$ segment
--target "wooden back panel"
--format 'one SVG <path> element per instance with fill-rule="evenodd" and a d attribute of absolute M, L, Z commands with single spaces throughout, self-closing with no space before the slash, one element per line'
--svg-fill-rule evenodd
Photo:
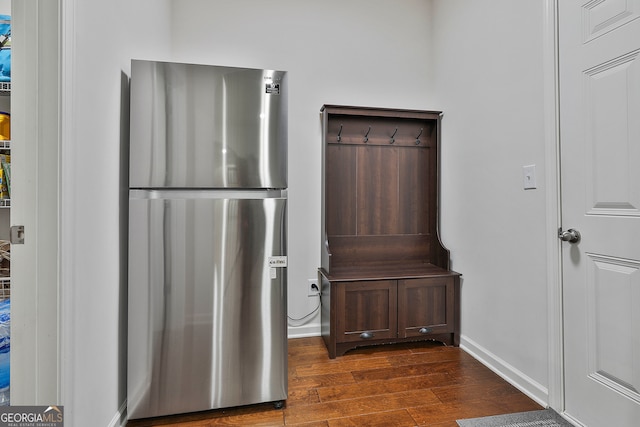
<path fill-rule="evenodd" d="M 324 106 L 323 111 L 324 122 L 323 183 L 323 230 L 327 246 L 327 256 L 323 256 L 323 267 L 326 271 L 361 268 L 365 269 L 381 263 L 434 264 L 448 269 L 448 252 L 440 244 L 437 231 L 438 147 L 440 113 L 408 110 L 381 110 L 362 108 Z"/>

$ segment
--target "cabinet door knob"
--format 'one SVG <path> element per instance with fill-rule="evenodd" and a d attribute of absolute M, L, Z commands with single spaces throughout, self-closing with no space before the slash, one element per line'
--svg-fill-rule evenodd
<path fill-rule="evenodd" d="M 370 332 L 364 332 L 360 334 L 360 338 L 365 339 L 370 339 L 374 337 L 374 334 Z"/>
<path fill-rule="evenodd" d="M 432 332 L 432 328 L 424 327 L 422 328 L 420 328 L 418 332 L 422 334 L 427 334 L 431 332 Z"/>

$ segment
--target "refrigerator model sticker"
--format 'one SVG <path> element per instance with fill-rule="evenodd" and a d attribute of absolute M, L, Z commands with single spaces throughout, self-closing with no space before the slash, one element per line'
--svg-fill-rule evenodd
<path fill-rule="evenodd" d="M 268 262 L 269 260 L 269 266 L 273 268 L 278 267 L 287 267 L 287 256 L 271 256 L 273 257 L 269 257 Z"/>
<path fill-rule="evenodd" d="M 266 83 L 265 88 L 266 86 L 266 93 L 269 94 L 276 95 L 280 95 L 280 83 Z"/>
<path fill-rule="evenodd" d="M 277 277 L 277 267 L 287 267 L 287 256 L 273 256 L 268 258 L 268 261 L 270 269 L 270 278 L 272 279 L 276 279 Z"/>

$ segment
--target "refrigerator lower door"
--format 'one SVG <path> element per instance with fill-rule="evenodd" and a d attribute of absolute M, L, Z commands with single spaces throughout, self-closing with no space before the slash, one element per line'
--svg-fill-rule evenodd
<path fill-rule="evenodd" d="M 190 198 L 193 194 L 132 191 L 130 201 L 128 333 L 128 416 L 132 419 L 283 400 L 287 398 L 286 257 L 286 198 L 211 198 L 206 195 Z"/>

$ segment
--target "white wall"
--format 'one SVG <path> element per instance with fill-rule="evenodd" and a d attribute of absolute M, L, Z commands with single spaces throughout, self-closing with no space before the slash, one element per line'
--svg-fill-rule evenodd
<path fill-rule="evenodd" d="M 61 248 L 63 309 L 66 321 L 63 326 L 63 401 L 67 426 L 119 426 L 119 416 L 126 398 L 126 270 L 124 266 L 126 218 L 121 208 L 126 193 L 120 169 L 122 150 L 127 151 L 128 119 L 126 78 L 123 73 L 129 74 L 131 56 L 150 55 L 161 56 L 168 48 L 170 12 L 168 1 L 148 0 L 107 2 L 99 0 L 72 0 L 63 2 L 63 79 L 69 84 L 63 88 L 64 122 L 68 124 L 62 138 L 62 224 L 63 244 Z"/>
<path fill-rule="evenodd" d="M 547 391 L 547 288 L 546 243 L 550 237 L 545 230 L 546 198 L 545 177 L 545 144 L 543 58 L 543 1 L 517 2 L 506 0 L 465 1 L 461 0 L 434 0 L 434 82 L 438 105 L 444 110 L 442 148 L 442 238 L 451 251 L 453 268 L 463 274 L 462 297 L 462 345 L 520 385 L 540 400 L 545 400 Z M 538 189 L 523 190 L 522 166 L 536 164 Z"/>
<path fill-rule="evenodd" d="M 292 0 L 237 0 L 232 2 L 201 0 L 174 0 L 172 42 L 172 59 L 176 61 L 288 70 L 289 77 L 289 316 L 299 318 L 313 310 L 318 300 L 307 296 L 307 279 L 316 278 L 320 260 L 320 172 L 321 144 L 319 110 L 323 104 L 336 104 L 425 109 L 438 108 L 431 95 L 430 2 L 422 0 L 406 0 L 399 2 L 384 0 L 330 0 L 319 2 Z M 319 314 L 307 326 L 290 328 L 289 337 L 311 334 L 319 335 Z"/>

